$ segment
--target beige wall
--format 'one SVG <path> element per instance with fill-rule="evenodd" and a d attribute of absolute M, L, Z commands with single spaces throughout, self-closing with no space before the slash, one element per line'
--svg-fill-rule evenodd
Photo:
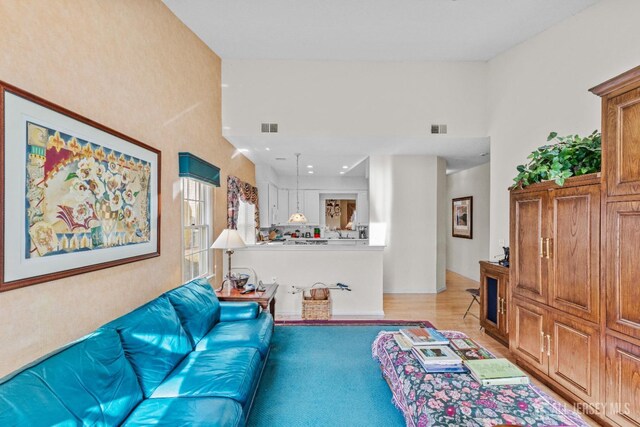
<path fill-rule="evenodd" d="M 502 250 L 489 253 L 490 176 L 490 163 L 486 164 L 448 175 L 447 180 L 446 212 L 447 218 L 445 222 L 447 241 L 446 245 L 447 251 L 446 261 L 447 269 L 479 282 L 479 261 L 493 259 L 492 255 L 502 254 Z M 452 214 L 452 198 L 473 196 L 473 210 L 472 239 L 453 237 L 451 228 Z"/>
<path fill-rule="evenodd" d="M 600 98 L 588 92 L 588 89 L 640 64 L 640 26 L 637 21 L 640 14 L 640 0 L 602 0 L 592 6 L 489 61 L 489 134 L 491 138 L 491 185 L 490 254 L 500 253 L 499 240 L 509 241 L 509 194 L 507 190 L 517 173 L 516 166 L 526 162 L 528 153 L 545 143 L 549 132 L 556 131 L 561 135 L 578 133 L 584 135 L 601 128 L 601 114 Z"/>
<path fill-rule="evenodd" d="M 234 147 L 221 137 L 221 61 L 158 0 L 51 0 L 3 0 L 0 4 L 0 79 L 35 94 L 162 150 L 162 236 L 161 257 L 7 292 L 0 295 L 0 376 L 88 332 L 179 284 L 181 275 L 180 214 L 177 152 L 189 151 L 221 167 L 223 185 L 229 173 L 255 184 L 255 166 L 241 155 L 234 155 Z M 224 187 L 216 190 L 215 234 L 226 225 L 226 191 Z M 215 256 L 220 271 L 221 253 Z"/>

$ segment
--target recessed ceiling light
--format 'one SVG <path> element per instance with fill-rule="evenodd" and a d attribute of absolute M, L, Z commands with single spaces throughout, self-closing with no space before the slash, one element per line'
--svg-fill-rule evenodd
<path fill-rule="evenodd" d="M 341 167 L 344 169 L 348 169 L 348 167 L 349 166 L 345 165 Z"/>
<path fill-rule="evenodd" d="M 311 170 L 307 172 L 310 174 L 314 174 L 314 171 Z"/>
<path fill-rule="evenodd" d="M 309 169 L 313 168 L 313 165 L 307 165 L 307 168 L 311 168 Z"/>
<path fill-rule="evenodd" d="M 237 150 L 240 152 L 243 153 L 250 151 L 249 150 L 245 148 L 241 148 Z"/>
<path fill-rule="evenodd" d="M 270 151 L 270 148 L 269 147 L 265 147 L 266 152 L 267 151 Z"/>
<path fill-rule="evenodd" d="M 223 130 L 229 130 L 232 128 L 228 126 L 223 126 Z"/>
<path fill-rule="evenodd" d="M 345 172 L 343 171 L 338 172 L 341 174 L 345 174 Z"/>
<path fill-rule="evenodd" d="M 221 87 L 225 88 L 229 87 L 229 85 L 224 83 L 223 84 L 222 82 Z"/>

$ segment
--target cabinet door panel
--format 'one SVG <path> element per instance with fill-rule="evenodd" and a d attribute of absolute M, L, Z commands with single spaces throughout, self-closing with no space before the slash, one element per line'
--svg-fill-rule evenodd
<path fill-rule="evenodd" d="M 541 239 L 545 236 L 547 216 L 546 209 L 548 198 L 547 191 L 542 192 L 518 194 L 512 195 L 511 212 L 511 227 L 512 257 L 510 261 L 512 288 L 513 292 L 537 301 L 546 303 L 547 296 L 545 263 L 541 255 L 542 247 Z"/>
<path fill-rule="evenodd" d="M 605 408 L 608 417 L 621 425 L 627 425 L 640 426 L 640 347 L 608 335 L 607 344 L 606 377 L 607 381 L 606 388 L 606 400 L 607 404 Z"/>
<path fill-rule="evenodd" d="M 304 190 L 304 213 L 307 218 L 309 225 L 320 225 L 320 194 L 318 190 Z"/>
<path fill-rule="evenodd" d="M 640 274 L 640 202 L 625 202 L 621 203 L 612 203 L 607 206 L 606 255 L 607 311 L 607 326 L 612 329 L 640 339 L 640 288 L 638 281 Z"/>
<path fill-rule="evenodd" d="M 515 356 L 524 360 L 545 374 L 548 372 L 546 357 L 544 351 L 545 310 L 535 305 L 514 298 L 511 305 L 512 319 L 510 334 L 510 349 Z"/>
<path fill-rule="evenodd" d="M 600 317 L 598 308 L 600 279 L 600 186 L 594 185 L 577 187 L 554 190 L 551 195 L 552 217 L 552 241 L 548 275 L 549 291 L 549 305 L 596 323 Z"/>
<path fill-rule="evenodd" d="M 585 322 L 578 322 L 561 315 L 549 315 L 549 321 L 548 334 L 552 337 L 549 341 L 551 349 L 549 359 L 549 376 L 573 393 L 588 402 L 595 403 L 599 401 L 600 355 L 600 337 L 599 330 Z"/>
<path fill-rule="evenodd" d="M 608 103 L 605 120 L 606 138 L 603 148 L 607 150 L 605 156 L 606 162 L 607 188 L 608 195 L 612 196 L 619 195 L 636 194 L 640 193 L 640 126 L 640 88 L 638 88 L 613 98 Z"/>

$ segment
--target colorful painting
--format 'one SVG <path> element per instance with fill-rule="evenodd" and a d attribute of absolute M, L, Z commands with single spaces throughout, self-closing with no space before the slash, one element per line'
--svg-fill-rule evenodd
<path fill-rule="evenodd" d="M 160 252 L 160 212 L 159 205 L 161 152 L 156 149 L 13 86 L 0 82 L 0 187 L 1 252 L 0 259 L 0 292 L 21 287 L 158 256 Z"/>
<path fill-rule="evenodd" d="M 48 256 L 148 242 L 150 238 L 150 163 L 134 157 L 36 123 L 27 122 L 26 191 L 26 258 Z"/>
<path fill-rule="evenodd" d="M 472 237 L 472 196 L 452 199 L 452 236 L 471 239 Z"/>

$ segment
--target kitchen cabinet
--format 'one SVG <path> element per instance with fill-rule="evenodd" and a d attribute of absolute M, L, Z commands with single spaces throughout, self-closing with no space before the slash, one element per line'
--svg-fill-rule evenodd
<path fill-rule="evenodd" d="M 508 295 L 509 269 L 498 264 L 480 260 L 480 324 L 484 329 L 486 333 L 507 346 L 509 338 L 508 318 Z"/>
<path fill-rule="evenodd" d="M 260 228 L 267 228 L 277 223 L 278 201 L 278 190 L 275 185 L 266 181 L 257 183 L 258 190 L 260 215 Z"/>
<path fill-rule="evenodd" d="M 276 224 L 287 224 L 290 216 L 289 211 L 289 190 L 287 189 L 278 188 L 277 190 L 278 210 L 277 208 L 276 219 L 277 219 Z"/>
<path fill-rule="evenodd" d="M 359 191 L 357 194 L 356 207 L 357 217 L 356 221 L 358 225 L 369 225 L 369 208 L 368 191 Z"/>
<path fill-rule="evenodd" d="M 308 221 L 308 225 L 320 225 L 320 191 L 316 190 L 304 190 L 304 213 Z"/>

